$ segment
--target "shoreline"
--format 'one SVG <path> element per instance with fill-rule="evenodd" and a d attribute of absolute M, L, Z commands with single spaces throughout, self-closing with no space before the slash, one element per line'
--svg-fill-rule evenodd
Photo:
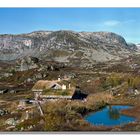
<path fill-rule="evenodd" d="M 138 120 L 136 121 L 140 121 L 140 115 L 139 108 L 140 106 L 134 106 L 133 108 L 121 110 L 122 115 L 123 114 L 131 117 L 134 117 Z"/>
<path fill-rule="evenodd" d="M 140 119 L 138 120 L 138 117 L 133 115 L 130 115 L 130 113 L 126 113 L 130 111 L 128 110 L 132 110 L 136 107 L 134 105 L 122 104 L 108 104 L 99 109 L 94 111 L 89 112 L 85 115 L 83 117 L 84 121 L 88 123 L 92 126 L 97 128 L 98 129 L 103 128 L 101 129 L 105 129 L 100 131 L 109 131 L 106 129 L 111 129 L 112 130 L 120 127 L 124 127 L 128 125 L 130 125 L 134 123 L 138 123 L 136 122 L 139 121 Z M 99 125 L 97 125 L 91 124 L 91 123 L 85 120 L 85 117 L 92 113 L 95 113 L 102 110 L 104 108 L 108 106 L 110 105 L 115 106 L 113 105 L 118 106 L 132 106 L 132 108 L 124 109 L 120 110 L 120 114 L 123 115 L 135 118 L 136 120 L 133 122 L 128 123 L 124 124 L 122 124 L 114 126 Z M 95 129 L 94 131 L 96 131 Z"/>

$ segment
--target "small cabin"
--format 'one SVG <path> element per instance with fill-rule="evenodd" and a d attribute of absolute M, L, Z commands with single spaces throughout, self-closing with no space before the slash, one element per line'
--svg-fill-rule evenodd
<path fill-rule="evenodd" d="M 45 80 L 39 80 L 39 82 L 38 80 L 34 86 L 33 85 L 32 91 L 36 91 L 34 90 L 42 92 L 43 90 L 52 89 L 58 90 L 59 89 L 66 89 L 66 85 L 63 84 L 58 82 L 57 80 L 51 80 L 53 81 Z"/>
<path fill-rule="evenodd" d="M 38 99 L 42 97 L 49 97 L 50 99 L 51 95 L 54 99 L 55 94 L 57 98 L 59 96 L 60 98 L 60 95 L 69 95 L 70 92 L 71 94 L 71 90 L 69 90 L 67 89 L 67 85 L 63 83 L 63 81 L 60 82 L 59 80 L 40 80 L 33 86 L 32 90 L 34 94 L 35 99 Z"/>
<path fill-rule="evenodd" d="M 45 80 L 40 80 L 33 86 L 32 90 L 34 94 L 35 99 L 38 100 L 43 99 L 41 98 L 50 99 L 67 99 L 78 100 L 82 100 L 87 99 L 85 98 L 89 95 L 83 91 L 78 87 L 74 88 L 76 87 L 71 86 L 70 82 L 67 81 L 63 82 L 62 79 L 60 83 L 58 80 L 51 80 L 53 81 Z"/>

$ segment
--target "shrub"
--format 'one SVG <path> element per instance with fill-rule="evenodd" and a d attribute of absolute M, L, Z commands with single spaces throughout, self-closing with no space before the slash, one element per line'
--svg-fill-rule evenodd
<path fill-rule="evenodd" d="M 138 88 L 136 89 L 140 88 L 140 77 L 138 76 L 132 77 L 134 76 L 130 76 L 127 80 L 128 87 L 130 87 L 134 89 L 135 89 Z"/>

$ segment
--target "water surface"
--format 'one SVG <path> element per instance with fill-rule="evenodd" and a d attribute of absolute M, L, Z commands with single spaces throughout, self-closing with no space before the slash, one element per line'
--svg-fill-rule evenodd
<path fill-rule="evenodd" d="M 123 115 L 119 112 L 123 109 L 127 109 L 132 107 L 131 106 L 127 106 L 115 105 L 110 105 L 112 106 L 107 106 L 104 108 L 96 112 L 92 113 L 91 113 L 85 117 L 85 120 L 92 124 L 97 126 L 98 125 L 111 126 L 122 125 L 126 124 L 130 122 L 136 121 L 137 120 L 133 117 L 131 117 L 124 115 Z"/>

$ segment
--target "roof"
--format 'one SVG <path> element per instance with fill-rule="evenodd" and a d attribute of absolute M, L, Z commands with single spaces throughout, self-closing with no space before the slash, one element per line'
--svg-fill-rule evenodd
<path fill-rule="evenodd" d="M 58 80 L 51 80 L 53 81 L 45 80 L 40 80 L 36 82 L 32 89 L 32 91 L 37 90 L 49 89 L 50 88 L 54 85 L 57 84 L 55 85 L 60 85 L 56 82 L 58 82 Z"/>

